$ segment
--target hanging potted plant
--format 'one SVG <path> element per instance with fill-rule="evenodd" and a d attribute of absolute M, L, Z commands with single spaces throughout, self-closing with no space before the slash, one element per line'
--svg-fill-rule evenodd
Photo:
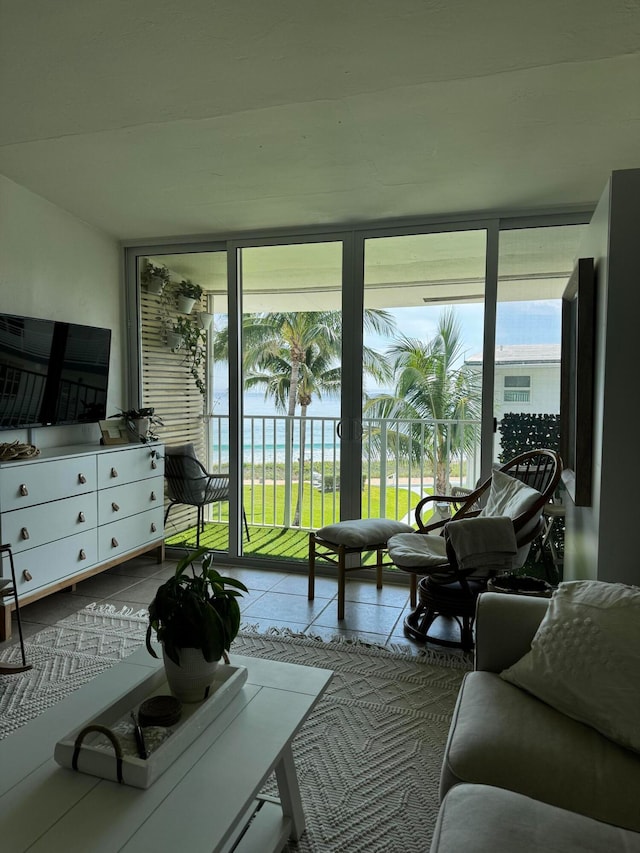
<path fill-rule="evenodd" d="M 213 558 L 205 547 L 186 554 L 177 564 L 175 574 L 161 585 L 149 607 L 149 622 L 146 634 L 146 648 L 153 657 L 159 657 L 151 644 L 153 631 L 161 644 L 168 683 L 174 695 L 183 702 L 197 702 L 206 699 L 220 658 L 229 664 L 228 651 L 240 628 L 240 611 L 238 599 L 247 589 L 240 581 L 220 575 L 211 565 Z M 194 566 L 200 562 L 200 571 Z"/>
<path fill-rule="evenodd" d="M 160 295 L 165 287 L 171 280 L 169 270 L 164 266 L 157 266 L 147 260 L 140 276 L 141 283 L 145 286 L 148 292 L 153 294 Z"/>
<path fill-rule="evenodd" d="M 178 310 L 186 314 L 190 314 L 196 302 L 200 300 L 203 290 L 201 286 L 192 282 L 190 279 L 183 279 L 177 286 L 176 290 L 177 294 L 176 298 Z"/>
<path fill-rule="evenodd" d="M 167 343 L 174 352 L 182 351 L 196 386 L 202 395 L 206 395 L 206 386 L 203 375 L 206 362 L 206 331 L 200 328 L 197 319 L 180 315 L 172 322 L 167 331 Z"/>

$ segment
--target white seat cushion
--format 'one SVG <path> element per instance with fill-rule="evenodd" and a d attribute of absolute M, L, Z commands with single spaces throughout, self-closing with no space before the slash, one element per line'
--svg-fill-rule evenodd
<path fill-rule="evenodd" d="M 616 851 L 640 853 L 640 835 L 500 788 L 476 784 L 461 784 L 454 787 L 446 796 L 441 806 L 430 853 L 459 853 L 466 850 L 481 853 L 548 853 L 555 850 L 564 853 L 609 853 Z"/>
<path fill-rule="evenodd" d="M 454 713 L 442 768 L 441 796 L 459 781 L 480 783 L 508 789 L 562 808 L 636 831 L 640 831 L 640 812 L 637 793 L 640 785 L 640 761 L 637 754 L 618 745 L 590 727 L 574 720 L 490 672 L 476 671 L 465 675 Z"/>
<path fill-rule="evenodd" d="M 387 545 L 390 558 L 399 567 L 417 568 L 422 567 L 426 568 L 440 566 L 447 563 L 446 546 L 444 537 L 425 534 L 419 534 L 415 533 L 401 533 L 390 538 Z"/>
<path fill-rule="evenodd" d="M 411 532 L 413 528 L 409 525 L 398 521 L 380 518 L 367 518 L 341 521 L 321 528 L 315 533 L 316 538 L 322 539 L 333 544 L 359 548 L 370 547 L 385 544 L 389 538 L 395 534 Z"/>

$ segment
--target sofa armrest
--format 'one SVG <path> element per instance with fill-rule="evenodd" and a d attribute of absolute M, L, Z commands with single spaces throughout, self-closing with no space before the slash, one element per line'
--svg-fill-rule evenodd
<path fill-rule="evenodd" d="M 530 650 L 531 642 L 548 608 L 549 599 L 521 595 L 485 592 L 478 597 L 475 622 L 476 639 L 474 669 L 498 673 L 514 663 Z"/>

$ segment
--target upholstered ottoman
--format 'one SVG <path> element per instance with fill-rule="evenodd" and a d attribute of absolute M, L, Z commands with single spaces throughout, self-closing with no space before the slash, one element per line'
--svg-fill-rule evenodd
<path fill-rule="evenodd" d="M 315 569 L 316 559 L 321 559 L 337 567 L 338 573 L 338 620 L 344 619 L 346 575 L 347 571 L 366 569 L 360 564 L 350 567 L 346 565 L 348 555 L 376 551 L 376 563 L 371 568 L 376 568 L 377 588 L 382 589 L 382 573 L 384 565 L 394 565 L 385 559 L 388 539 L 399 533 L 414 532 L 410 525 L 398 521 L 380 518 L 369 518 L 342 521 L 324 527 L 309 534 L 308 599 L 313 601 L 315 592 Z M 416 576 L 411 574 L 411 605 L 416 606 Z"/>
<path fill-rule="evenodd" d="M 475 853 L 551 853 L 611 853 L 618 850 L 627 853 L 640 853 L 640 834 L 611 825 L 504 789 L 478 784 L 459 784 L 452 788 L 442 802 L 432 840 L 431 853 L 459 853 L 466 850 Z"/>

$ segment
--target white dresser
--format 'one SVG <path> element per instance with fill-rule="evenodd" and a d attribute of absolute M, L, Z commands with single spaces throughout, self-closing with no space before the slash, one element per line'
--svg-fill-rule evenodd
<path fill-rule="evenodd" d="M 158 563 L 164 558 L 164 527 L 163 522 L 164 468 L 163 447 L 159 444 L 134 444 L 110 447 L 65 447 L 45 450 L 37 458 L 0 463 L 0 542 L 11 546 L 14 560 L 18 593 L 21 606 L 64 588 L 139 554 L 156 548 Z M 0 622 L 0 641 L 10 636 L 13 600 L 6 599 L 1 605 Z M 10 577 L 9 561 L 5 559 L 1 566 L 0 576 Z"/>

